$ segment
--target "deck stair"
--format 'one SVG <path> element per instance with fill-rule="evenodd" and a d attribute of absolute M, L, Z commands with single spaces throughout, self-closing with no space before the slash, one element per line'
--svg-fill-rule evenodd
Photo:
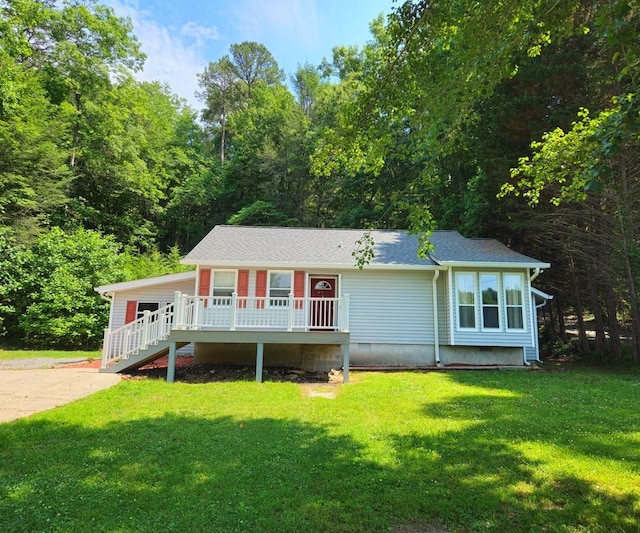
<path fill-rule="evenodd" d="M 152 312 L 147 311 L 138 319 L 115 330 L 105 330 L 101 372 L 120 372 L 138 368 L 168 354 L 170 345 L 169 338 L 174 322 L 174 303 L 171 303 Z M 176 345 L 177 349 L 189 343 L 185 342 Z"/>
<path fill-rule="evenodd" d="M 120 359 L 115 359 L 104 368 L 100 368 L 100 372 L 113 373 L 123 372 L 137 369 L 158 359 L 169 354 L 170 340 L 163 340 L 149 345 L 145 348 L 138 351 L 137 353 L 129 355 L 129 357 Z M 179 342 L 175 344 L 177 349 L 186 346 L 189 342 Z"/>

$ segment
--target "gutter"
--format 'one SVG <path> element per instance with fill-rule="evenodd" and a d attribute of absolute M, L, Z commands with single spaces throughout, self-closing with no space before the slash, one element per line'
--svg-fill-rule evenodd
<path fill-rule="evenodd" d="M 433 305 L 434 317 L 433 321 L 434 325 L 434 347 L 435 361 L 436 365 L 440 365 L 440 355 L 439 332 L 438 307 L 437 285 L 437 281 L 440 274 L 440 270 L 435 270 L 434 275 L 432 281 L 432 291 Z"/>

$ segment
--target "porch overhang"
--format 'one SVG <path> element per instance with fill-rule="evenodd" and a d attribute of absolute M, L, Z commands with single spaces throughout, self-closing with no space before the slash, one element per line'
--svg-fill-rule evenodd
<path fill-rule="evenodd" d="M 347 344 L 351 341 L 349 332 L 311 331 L 302 332 L 298 331 L 276 331 L 236 330 L 232 331 L 212 330 L 196 330 L 172 329 L 168 340 L 178 342 L 184 342 L 256 344 L 258 343 L 275 344 Z"/>

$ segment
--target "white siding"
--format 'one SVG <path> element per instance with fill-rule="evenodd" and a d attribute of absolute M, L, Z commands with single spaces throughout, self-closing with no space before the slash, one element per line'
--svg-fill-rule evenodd
<path fill-rule="evenodd" d="M 433 326 L 432 282 L 433 272 L 417 271 L 388 271 L 364 270 L 343 272 L 341 279 L 341 295 L 350 294 L 350 330 L 352 343 L 430 344 L 434 343 Z"/>
<path fill-rule="evenodd" d="M 195 290 L 194 284 L 195 280 L 186 280 L 181 282 L 176 282 L 169 284 L 162 284 L 149 287 L 117 292 L 114 296 L 112 304 L 113 307 L 111 321 L 109 328 L 114 329 L 123 326 L 125 322 L 126 306 L 126 302 L 132 300 L 139 302 L 156 303 L 163 306 L 173 301 L 174 297 L 175 291 L 179 291 L 185 294 L 193 295 Z"/>
<path fill-rule="evenodd" d="M 449 314 L 448 310 L 449 306 L 449 298 L 447 290 L 447 271 L 440 271 L 439 279 L 437 281 L 438 314 L 439 328 L 439 341 L 440 345 L 445 345 L 449 343 Z"/>

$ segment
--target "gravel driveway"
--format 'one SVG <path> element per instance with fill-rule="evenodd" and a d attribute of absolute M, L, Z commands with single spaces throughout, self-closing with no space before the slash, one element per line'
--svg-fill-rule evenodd
<path fill-rule="evenodd" d="M 64 368 L 65 364 L 86 363 L 86 360 L 70 359 L 41 359 L 20 359 L 0 361 L 0 423 L 9 421 L 54 408 L 89 395 L 117 384 L 121 379 L 118 374 L 99 373 L 97 368 L 84 367 Z"/>
<path fill-rule="evenodd" d="M 59 368 L 71 364 L 87 363 L 87 359 L 77 358 L 24 358 L 18 359 L 0 360 L 0 370 L 21 370 L 32 369 Z"/>

